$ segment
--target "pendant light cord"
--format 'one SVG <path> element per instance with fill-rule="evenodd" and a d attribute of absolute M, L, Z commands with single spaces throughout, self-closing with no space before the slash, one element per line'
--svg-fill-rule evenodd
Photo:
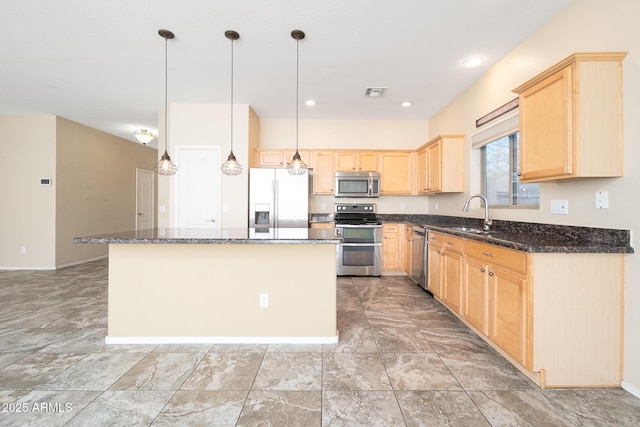
<path fill-rule="evenodd" d="M 298 153 L 298 142 L 299 138 L 298 135 L 299 109 L 299 52 L 299 39 L 296 39 L 296 153 Z"/>
<path fill-rule="evenodd" d="M 168 107 L 168 49 L 168 39 L 169 38 L 165 37 L 165 100 L 164 123 L 164 132 L 165 152 L 166 154 L 168 145 L 167 144 L 168 137 L 167 133 L 168 125 L 167 127 Z"/>
<path fill-rule="evenodd" d="M 231 95 L 230 106 L 231 114 L 230 112 L 231 123 L 230 130 L 231 138 L 230 151 L 233 156 L 233 120 L 234 114 L 233 110 L 234 110 L 233 102 L 234 80 L 233 74 L 234 54 L 234 41 L 235 40 L 231 39 Z"/>

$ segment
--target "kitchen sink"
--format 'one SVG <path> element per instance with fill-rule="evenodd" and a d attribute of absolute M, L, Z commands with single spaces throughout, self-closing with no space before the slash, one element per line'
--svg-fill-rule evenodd
<path fill-rule="evenodd" d="M 457 226 L 453 227 L 447 227 L 448 229 L 461 232 L 477 234 L 490 234 L 495 232 L 490 231 L 486 231 L 479 229 L 467 227 Z"/>

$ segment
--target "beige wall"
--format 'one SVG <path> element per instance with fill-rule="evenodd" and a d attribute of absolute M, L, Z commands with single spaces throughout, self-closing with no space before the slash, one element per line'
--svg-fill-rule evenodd
<path fill-rule="evenodd" d="M 2 154 L 2 165 L 0 173 L 2 207 L 0 211 L 0 269 L 46 269 L 55 267 L 55 195 L 57 184 L 56 176 L 55 116 L 0 116 L 0 150 Z M 52 178 L 52 186 L 40 186 L 40 178 Z M 21 255 L 21 247 L 26 248 L 26 253 Z"/>
<path fill-rule="evenodd" d="M 152 170 L 155 164 L 157 150 L 106 133 L 63 118 L 57 118 L 56 147 L 56 225 L 56 266 L 62 266 L 84 260 L 107 255 L 107 245 L 79 245 L 71 243 L 74 237 L 134 230 L 136 223 L 136 169 Z"/>
<path fill-rule="evenodd" d="M 47 116 L 0 117 L 0 138 L 2 145 L 4 167 L 0 168 L 0 179 L 8 185 L 3 185 L 3 207 L 0 211 L 1 236 L 0 243 L 0 269 L 52 269 L 106 255 L 107 247 L 100 245 L 73 245 L 72 239 L 79 236 L 135 229 L 136 199 L 136 168 L 152 169 L 156 158 L 155 150 L 62 118 Z M 40 186 L 40 178 L 52 178 L 52 186 Z M 26 248 L 26 254 L 19 253 L 21 246 Z"/>
<path fill-rule="evenodd" d="M 449 133 L 462 133 L 469 135 L 475 131 L 475 120 L 515 97 L 513 89 L 557 62 L 575 52 L 602 51 L 629 51 L 623 63 L 624 119 L 624 177 L 541 184 L 541 204 L 539 210 L 492 210 L 492 217 L 499 219 L 639 230 L 640 221 L 637 185 L 640 173 L 640 120 L 640 32 L 637 25 L 637 18 L 640 14 L 640 3 L 636 0 L 583 0 L 574 2 L 511 52 L 477 82 L 434 117 L 429 124 L 430 135 Z M 640 395 L 640 263 L 637 255 L 626 256 L 624 386 Z M 465 194 L 429 198 L 429 212 L 449 215 L 464 215 L 460 210 L 463 205 Z M 468 168 L 471 191 L 479 191 L 480 173 L 478 154 L 469 148 L 470 157 Z M 569 215 L 551 215 L 550 200 L 564 199 L 569 201 Z M 593 194 L 597 191 L 609 191 L 609 210 L 595 210 Z M 475 209 L 467 215 L 481 217 L 480 209 Z"/>
<path fill-rule="evenodd" d="M 229 153 L 231 143 L 230 114 L 229 105 L 199 104 L 169 104 L 168 142 L 169 154 L 174 160 L 176 151 L 180 146 L 206 146 L 220 148 L 221 164 L 225 161 Z M 229 210 L 226 214 L 221 210 L 221 217 L 218 222 L 221 228 L 247 227 L 248 191 L 249 145 L 256 146 L 259 135 L 259 120 L 249 105 L 234 105 L 234 154 L 243 167 L 243 172 L 237 176 L 228 176 L 221 174 L 221 204 L 228 205 Z M 171 202 L 175 200 L 174 189 L 175 177 L 158 176 L 158 206 L 161 208 L 158 213 L 158 227 L 174 227 L 175 215 L 173 211 L 175 207 Z M 164 132 L 160 131 L 158 157 L 164 152 Z M 164 130 L 164 112 L 159 112 L 159 128 Z"/>
<path fill-rule="evenodd" d="M 428 141 L 429 125 L 428 120 L 299 120 L 299 140 L 298 144 L 300 150 L 321 148 L 340 149 L 415 149 Z M 260 120 L 260 148 L 295 148 L 295 120 Z"/>
<path fill-rule="evenodd" d="M 415 149 L 428 141 L 429 122 L 424 120 L 301 120 L 299 124 L 299 150 L 312 149 Z M 279 120 L 269 119 L 260 121 L 260 148 L 295 148 L 295 120 Z M 375 203 L 379 213 L 427 214 L 427 196 L 384 196 L 370 201 Z M 364 202 L 362 199 L 337 199 L 331 196 L 317 196 L 311 195 L 309 208 L 311 213 L 333 213 L 334 203 Z"/>

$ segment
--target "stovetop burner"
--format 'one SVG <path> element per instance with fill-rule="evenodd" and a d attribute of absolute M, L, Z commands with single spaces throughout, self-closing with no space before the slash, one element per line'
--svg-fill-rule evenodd
<path fill-rule="evenodd" d="M 336 203 L 334 207 L 335 217 L 336 224 L 351 225 L 380 225 L 375 213 L 376 211 L 376 204 L 356 204 Z"/>

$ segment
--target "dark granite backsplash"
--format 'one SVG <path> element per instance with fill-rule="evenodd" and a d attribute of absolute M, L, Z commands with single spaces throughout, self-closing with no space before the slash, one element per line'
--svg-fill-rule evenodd
<path fill-rule="evenodd" d="M 565 239 L 569 241 L 597 245 L 604 245 L 618 247 L 628 247 L 630 252 L 634 252 L 630 245 L 630 231 L 626 230 L 584 227 L 510 221 L 494 220 L 490 230 L 497 232 L 503 232 L 510 235 L 520 234 L 540 239 Z M 396 222 L 436 226 L 462 226 L 482 229 L 483 220 L 478 218 L 471 218 L 433 215 L 414 215 L 378 214 L 377 217 L 384 222 Z"/>

